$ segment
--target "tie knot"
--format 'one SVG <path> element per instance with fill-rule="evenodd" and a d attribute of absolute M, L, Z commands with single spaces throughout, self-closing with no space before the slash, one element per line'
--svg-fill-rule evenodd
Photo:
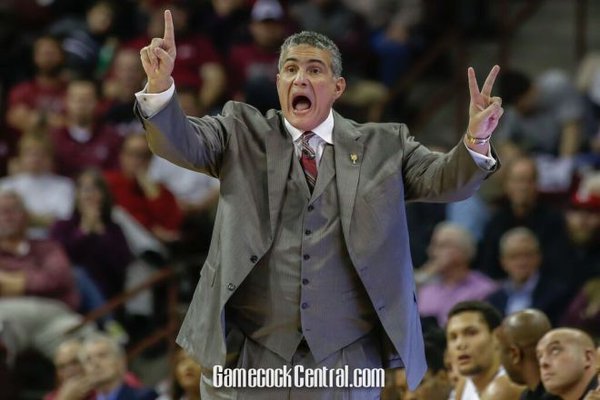
<path fill-rule="evenodd" d="M 302 137 L 301 137 L 303 141 L 308 142 L 314 135 L 315 137 L 315 133 L 311 131 L 305 131 L 302 135 Z"/>

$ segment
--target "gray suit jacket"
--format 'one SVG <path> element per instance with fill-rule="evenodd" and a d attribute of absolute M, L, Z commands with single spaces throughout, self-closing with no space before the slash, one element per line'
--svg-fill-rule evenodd
<path fill-rule="evenodd" d="M 230 297 L 271 245 L 278 220 L 291 158 L 295 151 L 286 140 L 282 112 L 271 110 L 264 116 L 250 105 L 229 101 L 218 117 L 186 118 L 175 97 L 156 115 L 143 121 L 152 151 L 182 167 L 205 173 L 220 179 L 220 198 L 210 250 L 191 304 L 178 337 L 178 343 L 194 355 L 205 368 L 224 363 L 226 354 L 224 306 Z M 426 370 L 420 321 L 417 309 L 405 211 L 405 200 L 421 200 L 444 202 L 465 199 L 477 190 L 481 182 L 490 172 L 479 169 L 462 142 L 447 154 L 432 152 L 412 139 L 405 125 L 397 123 L 373 123 L 359 124 L 334 113 L 334 149 L 336 181 L 340 204 L 340 215 L 344 237 L 352 262 L 369 296 L 383 327 L 404 362 L 409 386 L 416 387 Z"/>

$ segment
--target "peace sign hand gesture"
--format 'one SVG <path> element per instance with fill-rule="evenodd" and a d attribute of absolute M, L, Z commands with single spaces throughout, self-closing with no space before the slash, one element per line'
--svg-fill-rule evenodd
<path fill-rule="evenodd" d="M 176 55 L 176 49 L 172 16 L 170 10 L 165 10 L 164 15 L 164 23 L 165 25 L 163 38 L 153 38 L 150 44 L 142 49 L 140 53 L 142 64 L 148 80 L 148 85 L 147 89 L 148 93 L 156 93 L 165 91 L 171 86 L 172 82 L 171 76 L 174 66 Z"/>
<path fill-rule="evenodd" d="M 502 99 L 496 96 L 492 97 L 491 94 L 494 83 L 500 70 L 499 66 L 495 65 L 490 72 L 485 81 L 481 91 L 479 91 L 479 88 L 473 67 L 468 67 L 468 80 L 470 96 L 469 115 L 469 122 L 467 136 L 467 145 L 475 151 L 487 153 L 488 145 L 487 141 L 491 137 L 492 133 L 497 126 L 499 120 L 503 113 L 502 103 Z"/>

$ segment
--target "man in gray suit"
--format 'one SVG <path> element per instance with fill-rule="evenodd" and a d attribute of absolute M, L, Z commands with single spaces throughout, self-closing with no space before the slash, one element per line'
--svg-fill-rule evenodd
<path fill-rule="evenodd" d="M 433 153 L 413 140 L 405 125 L 396 123 L 358 124 L 337 114 L 331 107 L 345 90 L 340 52 L 332 41 L 320 34 L 304 32 L 290 36 L 282 46 L 276 83 L 282 110 L 271 110 L 264 115 L 245 103 L 227 102 L 219 116 L 186 117 L 179 107 L 171 74 L 176 54 L 171 13 L 165 12 L 165 37 L 155 39 L 140 52 L 149 83 L 138 96 L 138 107 L 152 151 L 180 166 L 220 178 L 220 198 L 210 250 L 193 299 L 177 340 L 205 367 L 201 385 L 202 399 L 378 399 L 380 388 L 292 388 L 216 389 L 212 367 L 222 365 L 244 369 L 293 367 L 318 368 L 372 368 L 404 366 L 409 386 L 415 388 L 426 371 L 421 328 L 417 310 L 404 205 L 407 200 L 452 201 L 468 198 L 498 165 L 488 141 L 503 111 L 500 98 L 490 96 L 499 67 L 493 67 L 480 93 L 472 67 L 468 71 L 471 99 L 468 132 L 449 154 Z"/>

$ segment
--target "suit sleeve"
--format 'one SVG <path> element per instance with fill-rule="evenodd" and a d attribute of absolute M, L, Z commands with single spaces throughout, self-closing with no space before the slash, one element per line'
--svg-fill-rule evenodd
<path fill-rule="evenodd" d="M 146 131 L 150 149 L 159 156 L 168 160 L 181 167 L 200 172 L 218 178 L 224 153 L 227 147 L 230 133 L 235 131 L 236 125 L 240 123 L 233 115 L 234 103 L 230 102 L 225 105 L 222 115 L 216 116 L 206 116 L 199 118 L 186 116 L 178 103 L 177 96 L 173 96 L 164 108 L 150 118 L 145 118 L 140 111 L 139 104 L 136 104 L 136 113 L 140 119 Z"/>
<path fill-rule="evenodd" d="M 406 125 L 401 125 L 401 139 L 403 143 L 403 175 L 405 187 L 405 200 L 414 201 L 449 202 L 463 200 L 471 196 L 479 187 L 482 181 L 499 167 L 498 161 L 495 167 L 489 170 L 484 169 L 477 165 L 461 140 L 449 153 L 434 152 L 417 142 L 408 133 Z M 492 149 L 492 157 L 497 160 L 494 149 Z"/>

